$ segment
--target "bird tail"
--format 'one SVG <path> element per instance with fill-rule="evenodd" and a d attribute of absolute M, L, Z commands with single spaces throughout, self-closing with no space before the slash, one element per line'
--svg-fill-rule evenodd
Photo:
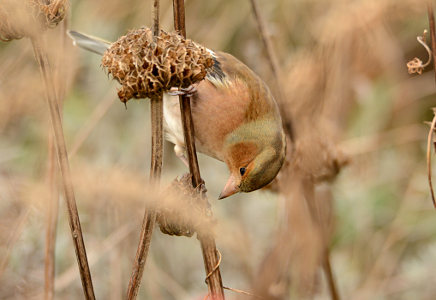
<path fill-rule="evenodd" d="M 109 42 L 96 37 L 90 36 L 76 31 L 68 30 L 67 32 L 70 37 L 73 41 L 73 44 L 79 47 L 97 54 L 102 55 L 103 55 L 106 50 L 110 47 L 111 43 Z"/>

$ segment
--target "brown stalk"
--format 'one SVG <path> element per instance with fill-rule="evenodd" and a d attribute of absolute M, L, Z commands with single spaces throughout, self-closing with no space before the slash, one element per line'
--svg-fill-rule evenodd
<path fill-rule="evenodd" d="M 49 300 L 54 298 L 55 263 L 55 249 L 56 239 L 57 223 L 59 208 L 58 198 L 59 200 L 59 192 L 57 188 L 56 171 L 56 158 L 54 141 L 53 136 L 50 131 L 48 147 L 48 156 L 49 160 L 48 165 L 48 185 L 50 192 L 47 214 L 46 242 L 45 253 L 45 274 L 44 297 L 45 300 Z"/>
<path fill-rule="evenodd" d="M 214 300 L 219 300 L 224 299 L 224 294 L 222 281 L 218 263 L 219 261 L 214 236 L 210 233 L 203 232 L 197 234 L 201 245 L 203 257 L 207 279 L 208 288 L 210 297 Z M 190 102 L 190 98 L 186 96 L 181 96 L 179 97 L 184 136 L 187 152 L 190 172 L 192 176 L 192 183 L 194 188 L 196 188 L 203 184 L 200 173 L 195 146 L 194 135 L 195 137 Z M 186 38 L 185 15 L 184 0 L 173 0 L 174 25 L 176 31 Z M 203 201 L 208 201 L 205 197 Z"/>
<path fill-rule="evenodd" d="M 127 299 L 136 299 L 141 281 L 149 249 L 156 218 L 156 211 L 154 207 L 146 207 L 140 236 L 140 240 L 135 258 L 134 265 L 127 292 Z M 150 102 L 152 141 L 151 162 L 150 175 L 150 181 L 157 186 L 160 181 L 162 167 L 163 153 L 163 95 L 161 93 L 151 97 Z M 159 0 L 154 0 L 153 5 L 153 32 L 154 36 L 159 35 Z"/>
<path fill-rule="evenodd" d="M 433 118 L 430 129 L 428 134 L 427 143 L 427 150 L 426 157 L 427 163 L 428 181 L 430 189 L 432 201 L 435 208 L 436 208 L 436 203 L 433 186 L 432 183 L 432 174 L 431 161 L 431 157 L 432 149 L 431 151 L 432 146 L 433 136 L 435 130 L 436 124 L 436 114 Z"/>
<path fill-rule="evenodd" d="M 261 36 L 273 74 L 275 78 L 277 86 L 277 90 L 279 95 L 279 105 L 283 113 L 285 112 L 284 107 L 284 94 L 281 85 L 280 69 L 277 57 L 275 52 L 269 35 L 266 28 L 265 23 L 258 7 L 256 0 L 250 0 L 257 23 L 259 32 Z M 329 288 L 331 299 L 336 300 L 340 299 L 331 267 L 330 258 L 327 243 L 320 230 L 319 230 L 323 244 L 324 249 L 323 260 L 323 267 Z M 287 134 L 292 142 L 294 139 L 294 134 L 290 119 L 289 117 L 284 119 L 284 127 Z M 320 223 L 315 213 L 316 209 L 312 207 L 307 198 L 305 198 L 310 209 L 312 218 L 321 230 L 322 223 L 321 225 Z"/>
<path fill-rule="evenodd" d="M 274 50 L 273 45 L 271 41 L 270 36 L 266 28 L 264 20 L 259 10 L 256 0 L 250 0 L 253 12 L 255 17 L 259 32 L 267 54 L 267 58 L 270 64 L 271 69 L 275 80 L 276 86 L 276 90 L 278 94 L 279 100 L 278 102 L 281 112 L 285 113 L 285 99 L 283 90 L 281 87 L 281 79 L 280 68 L 277 56 Z M 294 141 L 295 135 L 293 128 L 290 118 L 283 118 L 283 126 L 287 134 L 291 141 Z"/>
<path fill-rule="evenodd" d="M 432 200 L 434 206 L 436 209 L 436 202 L 433 188 L 432 184 L 431 155 L 431 146 L 433 139 L 433 134 L 435 129 L 436 121 L 436 115 L 433 119 L 430 130 L 428 135 L 427 146 L 427 159 L 428 179 Z M 430 0 L 427 5 L 430 31 L 432 53 L 435 78 L 435 84 L 436 82 L 436 37 L 435 22 L 434 15 L 433 6 Z"/>
<path fill-rule="evenodd" d="M 65 196 L 69 217 L 69 222 L 81 277 L 84 294 L 86 299 L 95 299 L 90 270 L 89 269 L 83 237 L 73 189 L 66 146 L 63 131 L 60 111 L 57 99 L 52 70 L 48 62 L 48 58 L 45 50 L 43 50 L 40 40 L 33 38 L 31 39 L 36 59 L 38 62 L 45 86 L 47 99 L 55 142 L 60 172 L 62 179 L 62 186 Z"/>
<path fill-rule="evenodd" d="M 431 43 L 432 52 L 433 60 L 434 71 L 435 77 L 435 83 L 436 81 L 436 52 L 435 54 L 436 48 L 436 41 L 435 22 L 433 8 L 432 2 L 430 1 L 428 1 L 427 10 L 428 8 L 428 15 L 430 31 Z"/>
<path fill-rule="evenodd" d="M 56 175 L 57 170 L 56 165 L 56 151 L 53 134 L 50 131 L 49 135 L 48 152 L 48 184 L 50 192 L 47 215 L 46 242 L 45 253 L 45 274 L 44 297 L 45 300 L 50 300 L 54 298 L 55 280 L 55 249 L 56 243 L 57 223 L 59 212 L 59 194 L 58 183 Z M 65 68 L 59 66 L 64 62 L 64 56 L 66 43 L 65 34 L 67 26 L 67 19 L 64 19 L 61 25 L 60 36 L 61 50 L 57 61 L 56 72 L 56 77 L 57 85 L 59 89 L 58 94 L 59 95 L 58 100 L 64 99 L 65 93 Z M 62 101 L 60 101 L 59 106 L 62 107 Z"/>

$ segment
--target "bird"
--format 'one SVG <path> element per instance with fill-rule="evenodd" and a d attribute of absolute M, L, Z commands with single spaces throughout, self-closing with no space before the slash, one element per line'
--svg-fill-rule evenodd
<path fill-rule="evenodd" d="M 278 104 L 264 81 L 247 66 L 231 54 L 207 49 L 212 55 L 214 63 L 213 67 L 208 69 L 205 78 L 194 86 L 190 93 L 192 117 L 194 126 L 196 148 L 199 152 L 223 162 L 227 165 L 230 175 L 218 199 L 223 199 L 240 192 L 252 192 L 266 186 L 276 177 L 284 162 L 286 153 L 286 141 Z M 163 97 L 163 107 L 164 127 L 166 139 L 174 144 L 174 152 L 186 165 L 185 146 L 179 101 L 175 94 L 168 90 Z M 112 43 L 101 39 L 75 31 L 69 30 L 68 35 L 72 38 L 75 45 L 102 56 Z"/>

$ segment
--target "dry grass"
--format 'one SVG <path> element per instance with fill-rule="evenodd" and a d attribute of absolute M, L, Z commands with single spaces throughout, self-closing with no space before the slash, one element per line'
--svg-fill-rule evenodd
<path fill-rule="evenodd" d="M 211 201 L 217 222 L 215 229 L 216 243 L 222 255 L 221 270 L 224 285 L 257 293 L 267 292 L 272 299 L 331 299 L 320 264 L 327 244 L 336 281 L 343 299 L 432 299 L 436 292 L 431 266 L 436 263 L 435 233 L 436 219 L 427 188 L 425 154 L 427 127 L 422 122 L 431 120 L 435 93 L 433 70 L 428 66 L 421 76 L 408 75 L 405 63 L 414 57 L 426 61 L 427 53 L 415 40 L 428 25 L 425 2 L 416 0 L 284 1 L 258 1 L 279 60 L 287 116 L 292 116 L 296 140 L 276 188 L 281 192 L 263 191 L 236 196 L 222 201 Z M 75 49 L 68 43 L 63 77 L 65 81 L 64 130 L 70 157 L 71 171 L 97 298 L 102 299 L 121 299 L 125 294 L 138 239 L 138 232 L 146 203 L 157 197 L 148 184 L 150 149 L 150 122 L 146 117 L 149 106 L 144 101 L 129 103 L 127 112 L 121 103 L 112 101 L 117 91 L 101 69 L 99 57 Z M 50 194 L 45 177 L 48 158 L 47 143 L 49 126 L 43 87 L 29 41 L 24 39 L 0 45 L 0 266 L 0 299 L 39 299 L 43 296 L 45 216 Z M 275 83 L 248 1 L 188 0 L 186 4 L 187 36 L 211 48 L 230 52 L 250 66 L 274 88 Z M 207 292 L 201 252 L 196 238 L 170 237 L 155 231 L 139 295 L 141 299 L 203 299 Z M 151 24 L 151 1 L 133 0 L 75 1 L 71 8 L 71 28 L 113 40 L 129 29 Z M 64 206 L 61 200 L 57 235 L 55 299 L 74 299 L 83 296 Z M 200 155 L 200 166 L 210 200 L 217 197 L 228 175 L 224 164 Z M 173 154 L 171 145 L 165 144 L 162 187 L 187 171 Z M 161 28 L 172 31 L 172 1 L 161 1 Z M 57 57 L 60 48 L 55 44 L 60 28 L 49 32 L 49 57 Z M 226 291 L 226 299 L 241 299 L 245 296 Z M 313 221 L 314 210 L 322 227 Z"/>

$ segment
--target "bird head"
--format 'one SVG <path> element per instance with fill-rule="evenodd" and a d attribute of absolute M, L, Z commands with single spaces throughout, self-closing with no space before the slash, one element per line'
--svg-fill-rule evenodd
<path fill-rule="evenodd" d="M 250 192 L 262 188 L 271 182 L 276 176 L 284 162 L 286 150 L 286 145 L 283 131 L 281 129 L 281 125 L 270 119 L 263 120 L 249 123 L 239 128 L 227 138 L 226 153 L 226 162 L 230 171 L 230 176 L 224 188 L 219 197 L 220 200 L 239 192 Z"/>

